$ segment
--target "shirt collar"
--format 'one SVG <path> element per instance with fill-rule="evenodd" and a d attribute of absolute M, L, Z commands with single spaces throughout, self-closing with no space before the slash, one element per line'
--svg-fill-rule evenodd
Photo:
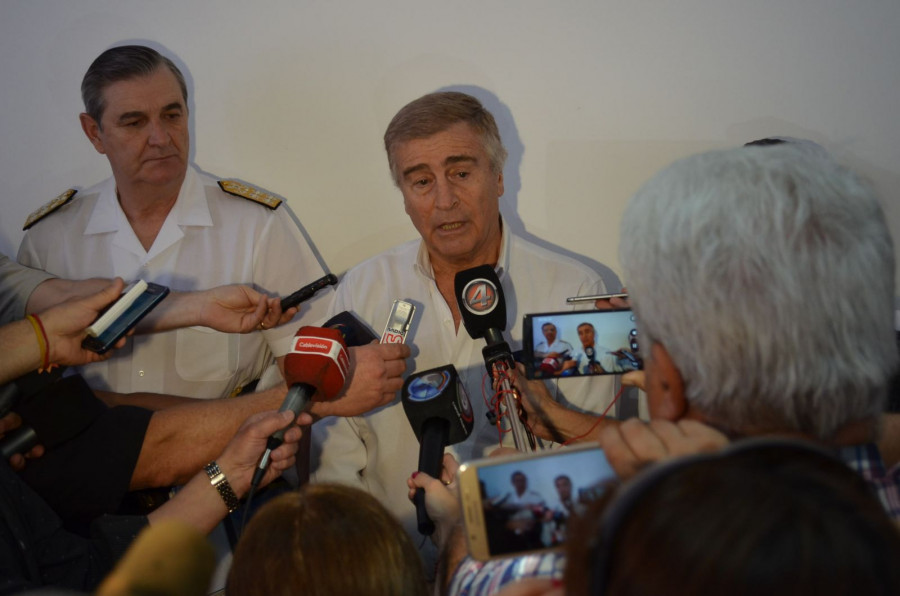
<path fill-rule="evenodd" d="M 502 280 L 508 267 L 510 237 L 509 228 L 502 215 L 500 216 L 501 232 L 501 244 L 497 263 L 495 267 L 495 271 L 502 282 Z M 423 240 L 420 239 L 418 252 L 414 267 L 417 272 L 430 280 L 434 280 L 434 274 L 427 248 Z"/>
<path fill-rule="evenodd" d="M 177 199 L 170 212 L 169 217 L 178 225 L 213 226 L 212 220 L 205 194 L 198 188 L 203 185 L 195 169 L 189 166 Z M 95 205 L 85 230 L 85 234 L 97 234 L 118 231 L 124 226 L 129 225 L 117 198 L 115 181 L 114 176 L 100 184 L 99 191 L 100 195 Z"/>

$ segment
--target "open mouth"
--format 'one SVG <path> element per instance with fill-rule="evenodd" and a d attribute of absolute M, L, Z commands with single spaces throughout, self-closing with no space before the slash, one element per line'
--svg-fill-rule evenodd
<path fill-rule="evenodd" d="M 457 230 L 463 226 L 463 222 L 451 222 L 449 223 L 438 225 L 438 229 L 442 231 L 451 232 Z"/>

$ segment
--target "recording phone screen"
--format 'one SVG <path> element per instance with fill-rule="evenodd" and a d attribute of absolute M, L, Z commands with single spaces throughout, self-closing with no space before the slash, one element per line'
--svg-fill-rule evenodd
<path fill-rule="evenodd" d="M 611 374 L 618 374 L 641 369 L 643 365 L 634 313 L 629 309 L 611 310 L 565 311 L 524 315 L 523 345 L 527 378 L 557 378 Z"/>

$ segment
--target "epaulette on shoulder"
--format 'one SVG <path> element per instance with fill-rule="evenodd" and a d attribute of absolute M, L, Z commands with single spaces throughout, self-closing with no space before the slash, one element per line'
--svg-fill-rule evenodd
<path fill-rule="evenodd" d="M 24 223 L 23 230 L 27 230 L 39 221 L 45 217 L 71 201 L 78 192 L 76 189 L 69 189 L 64 192 L 29 215 Z"/>
<path fill-rule="evenodd" d="M 279 198 L 259 189 L 236 180 L 221 180 L 217 183 L 223 191 L 229 194 L 250 200 L 265 206 L 273 210 L 277 209 L 283 201 Z"/>

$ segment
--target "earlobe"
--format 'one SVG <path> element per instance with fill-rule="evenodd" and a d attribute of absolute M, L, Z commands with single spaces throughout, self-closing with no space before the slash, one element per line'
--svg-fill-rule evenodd
<path fill-rule="evenodd" d="M 688 405 L 684 390 L 684 381 L 680 372 L 663 344 L 655 343 L 651 347 L 651 359 L 650 366 L 652 373 L 648 375 L 648 386 L 647 391 L 651 418 L 660 418 L 675 422 L 686 415 Z"/>
<path fill-rule="evenodd" d="M 100 138 L 100 125 L 91 116 L 86 113 L 81 113 L 79 116 L 81 126 L 85 134 L 98 153 L 105 154 L 105 152 L 102 141 Z"/>
<path fill-rule="evenodd" d="M 498 182 L 498 195 L 496 196 L 500 197 L 503 196 L 504 192 L 504 180 L 502 171 L 499 175 Z"/>

